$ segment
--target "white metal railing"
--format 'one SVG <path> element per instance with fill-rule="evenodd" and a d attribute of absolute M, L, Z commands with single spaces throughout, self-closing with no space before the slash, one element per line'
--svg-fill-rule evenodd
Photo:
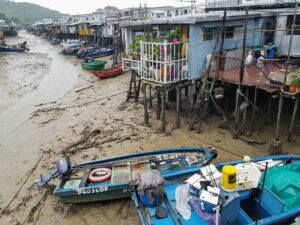
<path fill-rule="evenodd" d="M 141 70 L 141 61 L 139 60 L 135 60 L 126 58 L 122 58 L 122 67 L 123 71 L 136 70 L 134 71 L 140 72 Z"/>
<path fill-rule="evenodd" d="M 267 5 L 271 6 L 272 5 L 284 4 L 291 3 L 300 2 L 300 0 L 206 0 L 206 7 L 209 8 L 220 8 L 225 7 L 223 8 L 234 7 L 253 6 Z"/>
<path fill-rule="evenodd" d="M 146 42 L 140 41 L 140 71 L 141 79 L 143 79 L 165 84 L 176 82 L 187 79 L 188 77 L 188 42 L 181 42 L 167 43 L 166 41 L 162 43 L 154 42 Z"/>

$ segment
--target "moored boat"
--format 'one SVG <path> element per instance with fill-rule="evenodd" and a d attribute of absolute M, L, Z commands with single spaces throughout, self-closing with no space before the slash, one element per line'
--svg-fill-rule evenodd
<path fill-rule="evenodd" d="M 25 52 L 25 48 L 22 48 L 18 46 L 0 46 L 0 52 L 17 52 L 21 53 Z"/>
<path fill-rule="evenodd" d="M 172 225 L 177 225 L 181 224 L 190 225 L 198 224 L 199 225 L 216 224 L 225 225 L 244 225 L 248 224 L 271 225 L 285 225 L 292 224 L 300 214 L 300 155 L 280 155 L 278 156 L 271 156 L 259 157 L 248 160 L 239 160 L 207 166 L 201 168 L 193 171 L 175 173 L 166 178 L 174 182 L 163 184 L 163 196 L 158 204 L 152 205 L 146 205 L 150 203 L 145 201 L 145 197 L 137 192 L 133 193 L 133 195 L 140 218 L 143 225 L 157 224 Z"/>
<path fill-rule="evenodd" d="M 91 71 L 93 74 L 101 79 L 105 79 L 114 77 L 119 75 L 123 73 L 123 70 L 122 65 L 118 65 L 120 66 L 116 66 L 111 68 L 104 69 L 100 71 Z"/>
<path fill-rule="evenodd" d="M 107 63 L 106 61 L 94 60 L 88 60 L 84 62 L 81 62 L 81 65 L 83 69 L 90 70 L 99 70 L 103 69 L 106 63 Z"/>
<path fill-rule="evenodd" d="M 77 57 L 82 58 L 86 58 L 91 59 L 103 57 L 112 55 L 113 54 L 115 50 L 111 48 L 99 48 L 101 49 L 96 48 L 92 48 L 92 49 L 79 50 L 81 51 L 77 53 Z"/>
<path fill-rule="evenodd" d="M 202 147 L 183 147 L 172 149 L 163 149 L 149 152 L 145 152 L 92 161 L 75 165 L 71 165 L 68 159 L 62 159 L 58 161 L 56 168 L 51 171 L 49 175 L 41 177 L 36 184 L 40 187 L 44 187 L 52 178 L 60 177 L 62 180 L 58 186 L 54 189 L 54 194 L 59 197 L 62 202 L 67 203 L 76 203 L 100 201 L 130 197 L 135 188 L 135 181 L 141 172 L 148 171 L 152 169 L 157 169 L 165 176 L 184 170 L 185 171 L 197 168 L 212 161 L 217 155 L 214 150 Z"/>

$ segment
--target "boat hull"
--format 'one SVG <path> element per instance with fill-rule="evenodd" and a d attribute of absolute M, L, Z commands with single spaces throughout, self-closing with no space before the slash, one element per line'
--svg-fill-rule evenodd
<path fill-rule="evenodd" d="M 95 60 L 91 60 L 87 62 L 82 62 L 81 65 L 83 69 L 90 70 L 101 70 L 106 66 L 104 65 L 108 62 L 104 61 Z"/>
<path fill-rule="evenodd" d="M 0 47 L 0 52 L 15 52 L 24 53 L 25 51 L 25 49 L 24 48 L 20 48 L 6 47 Z"/>
<path fill-rule="evenodd" d="M 123 73 L 123 71 L 122 66 L 117 66 L 115 67 L 109 68 L 99 71 L 91 71 L 93 74 L 101 79 L 105 79 L 112 78 L 119 75 Z"/>
<path fill-rule="evenodd" d="M 90 184 L 82 187 L 79 185 L 73 188 L 65 188 L 66 182 L 68 181 L 63 181 L 55 188 L 54 193 L 63 203 L 77 203 L 96 202 L 130 197 L 135 190 L 135 182 L 131 179 L 122 182 L 115 182 L 107 181 L 99 183 Z M 126 160 L 127 161 L 132 161 L 139 157 L 154 157 L 158 155 L 169 154 L 183 154 L 187 155 L 192 154 L 199 154 L 204 155 L 203 160 L 196 165 L 188 166 L 184 168 L 180 168 L 176 171 L 188 168 L 188 169 L 197 168 L 200 166 L 208 163 L 216 157 L 216 152 L 209 149 L 200 147 L 199 148 L 183 147 L 182 148 L 170 149 L 166 149 L 127 155 L 121 156 L 100 160 L 93 161 L 79 164 L 77 166 L 90 168 L 94 165 L 106 165 L 109 163 L 116 165 L 118 162 Z M 162 171 L 163 176 L 172 174 L 174 170 L 167 170 Z M 133 175 L 129 175 L 130 177 Z"/>
<path fill-rule="evenodd" d="M 240 191 L 238 195 L 240 199 L 240 204 L 238 210 L 229 208 L 227 209 L 221 208 L 221 218 L 233 218 L 235 211 L 238 214 L 236 222 L 233 224 L 240 225 L 252 224 L 267 225 L 280 225 L 291 224 L 300 213 L 300 206 L 286 211 L 283 211 L 284 204 L 282 200 L 277 197 L 271 190 L 266 187 L 262 188 L 261 200 L 257 197 L 250 197 L 250 191 L 248 190 Z M 175 182 L 180 178 L 186 179 L 194 174 L 199 172 L 199 168 L 197 171 L 193 169 L 188 172 L 183 171 L 169 176 L 166 178 L 174 182 L 164 185 L 165 197 L 160 205 L 166 208 L 168 212 L 168 217 L 163 219 L 157 219 L 155 215 L 156 207 L 145 207 L 140 204 L 139 198 L 136 192 L 132 195 L 142 224 L 146 225 L 157 224 L 155 223 L 170 225 L 176 225 L 180 224 L 191 225 L 197 224 L 201 225 L 205 225 L 208 223 L 193 210 L 191 212 L 191 217 L 188 219 L 184 219 L 176 210 L 176 201 L 175 194 L 177 186 L 181 185 L 181 182 Z M 282 155 L 280 156 L 274 156 L 258 157 L 251 159 L 251 162 L 257 162 L 265 160 L 281 160 L 287 164 L 291 164 L 295 163 L 299 164 L 300 160 L 300 155 Z M 223 166 L 228 165 L 234 165 L 245 162 L 242 159 L 234 161 L 214 164 L 220 172 Z M 222 215 L 225 209 L 227 214 Z M 261 167 L 266 164 L 260 164 Z M 254 212 L 258 214 L 250 214 Z M 256 222 L 254 218 L 258 219 Z"/>
<path fill-rule="evenodd" d="M 76 54 L 77 57 L 80 58 L 85 58 L 92 59 L 104 57 L 112 55 L 114 53 L 114 49 L 95 49 L 93 50 L 81 51 Z"/>

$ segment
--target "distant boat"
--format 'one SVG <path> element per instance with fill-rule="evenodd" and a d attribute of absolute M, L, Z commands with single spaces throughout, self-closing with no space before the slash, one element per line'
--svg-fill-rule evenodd
<path fill-rule="evenodd" d="M 59 45 L 61 42 L 61 40 L 57 38 L 52 38 L 50 41 L 51 44 L 54 45 Z"/>
<path fill-rule="evenodd" d="M 22 48 L 18 46 L 0 46 L 0 52 L 17 52 L 21 53 L 25 52 L 25 48 Z"/>
<path fill-rule="evenodd" d="M 207 164 L 216 158 L 217 154 L 214 150 L 202 147 L 182 147 L 171 149 L 163 149 L 147 152 L 143 152 L 114 157 L 101 160 L 98 160 L 72 165 L 68 159 L 64 158 L 58 161 L 55 168 L 46 176 L 41 176 L 37 183 L 38 187 L 43 187 L 51 180 L 59 177 L 63 180 L 58 184 L 53 193 L 59 197 L 62 202 L 67 203 L 74 203 L 93 202 L 130 197 L 131 193 L 135 191 L 135 181 L 139 173 L 155 169 L 160 171 L 163 176 L 171 175 L 177 172 L 183 171 L 187 171 L 198 168 L 203 165 Z"/>
<path fill-rule="evenodd" d="M 97 49 L 99 48 L 95 48 L 91 49 L 83 50 L 78 51 L 77 56 L 77 57 L 82 58 L 86 58 L 91 59 L 103 57 L 112 55 L 113 54 L 115 50 L 111 48 L 105 48 Z"/>
<path fill-rule="evenodd" d="M 81 65 L 83 69 L 90 70 L 99 70 L 103 69 L 106 63 L 107 63 L 106 61 L 94 60 L 88 60 L 84 62 L 81 62 Z"/>
<path fill-rule="evenodd" d="M 119 75 L 123 73 L 123 70 L 122 65 L 118 65 L 120 66 L 116 66 L 111 68 L 104 69 L 100 71 L 91 71 L 94 75 L 102 79 L 105 79 L 114 77 Z"/>

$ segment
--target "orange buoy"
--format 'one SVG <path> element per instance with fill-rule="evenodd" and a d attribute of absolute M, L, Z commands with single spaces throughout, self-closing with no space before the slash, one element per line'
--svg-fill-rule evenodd
<path fill-rule="evenodd" d="M 111 177 L 112 173 L 111 169 L 105 168 L 97 168 L 99 169 L 94 169 L 89 175 L 89 180 L 92 182 L 101 182 L 105 181 Z M 93 176 L 97 173 L 100 173 L 98 172 L 102 172 L 107 173 L 103 176 Z"/>

